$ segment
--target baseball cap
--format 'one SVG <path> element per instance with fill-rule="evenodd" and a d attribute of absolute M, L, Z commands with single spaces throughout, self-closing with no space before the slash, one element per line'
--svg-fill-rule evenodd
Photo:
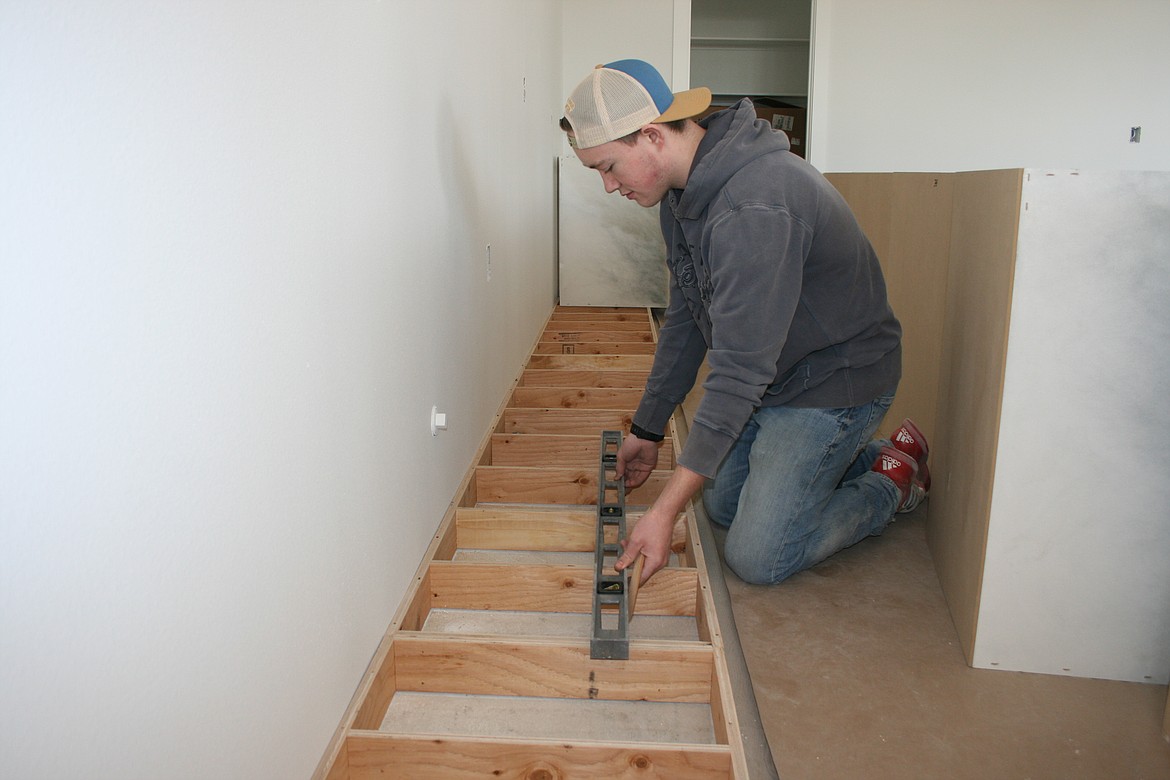
<path fill-rule="evenodd" d="M 660 73 L 649 63 L 635 59 L 625 59 L 596 67 L 572 92 L 563 111 L 573 129 L 569 142 L 576 148 L 589 148 L 612 141 L 639 130 L 647 124 L 669 122 L 694 116 L 704 111 L 711 104 L 712 94 L 708 88 L 700 87 L 673 94 Z"/>

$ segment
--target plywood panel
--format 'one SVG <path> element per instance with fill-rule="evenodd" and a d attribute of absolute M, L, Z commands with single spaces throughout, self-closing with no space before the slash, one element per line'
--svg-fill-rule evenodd
<path fill-rule="evenodd" d="M 930 501 L 928 540 L 960 640 L 969 661 L 973 656 L 997 445 L 1023 171 L 1015 170 L 955 174 L 952 231 L 941 366 L 938 420 L 933 437 L 933 486 Z"/>
<path fill-rule="evenodd" d="M 888 434 L 904 417 L 911 417 L 930 439 L 936 425 L 950 243 L 953 178 L 946 174 L 924 173 L 848 173 L 827 175 L 828 180 L 842 193 L 877 252 L 886 281 L 890 303 L 903 328 L 903 375 L 895 401 L 887 415 L 884 432 Z"/>
<path fill-rule="evenodd" d="M 1166 683 L 1170 669 L 1170 612 L 1166 606 L 1170 587 L 1170 408 L 1166 403 L 1170 363 L 1170 172 L 1025 171 L 995 478 L 974 665 L 1005 669 L 1141 682 Z"/>
<path fill-rule="evenodd" d="M 613 304 L 636 306 L 666 306 L 668 290 L 665 250 L 656 210 L 643 208 L 630 201 L 612 196 L 606 192 L 596 171 L 585 168 L 574 155 L 559 158 L 559 297 L 561 302 L 572 305 Z"/>

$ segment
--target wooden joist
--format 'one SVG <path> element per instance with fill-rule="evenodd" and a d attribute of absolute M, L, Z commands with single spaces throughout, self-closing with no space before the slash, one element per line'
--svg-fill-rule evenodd
<path fill-rule="evenodd" d="M 553 341 L 541 341 L 536 346 L 533 354 L 586 354 L 609 355 L 615 354 L 630 355 L 654 355 L 654 344 L 639 342 L 624 342 L 615 339 L 611 341 L 569 341 L 565 340 Z"/>
<path fill-rule="evenodd" d="M 499 466 L 538 466 L 542 465 L 575 466 L 583 468 L 597 467 L 600 447 L 599 437 L 590 435 L 524 434 L 497 433 L 492 435 L 491 443 L 492 463 Z M 659 469 L 670 470 L 675 466 L 673 442 L 667 438 L 659 451 Z M 516 388 L 518 392 L 525 388 Z"/>
<path fill-rule="evenodd" d="M 434 561 L 422 583 L 429 609 L 448 609 L 577 613 L 586 614 L 592 610 L 593 570 L 592 565 L 552 564 L 465 563 L 452 561 Z M 697 572 L 693 568 L 671 567 L 662 570 L 642 587 L 638 600 L 639 614 L 656 615 L 695 616 L 697 610 L 698 584 Z"/>
<path fill-rule="evenodd" d="M 369 780 L 388 777 L 441 778 L 489 776 L 544 780 L 557 778 L 667 778 L 671 780 L 746 779 L 746 765 L 719 631 L 692 512 L 683 513 L 674 531 L 672 563 L 640 589 L 628 660 L 591 659 L 588 624 L 592 607 L 600 431 L 628 431 L 651 366 L 655 332 L 648 310 L 562 306 L 553 312 L 511 394 L 505 400 L 440 527 L 414 582 L 379 647 L 315 777 L 319 780 Z M 660 450 L 659 471 L 626 496 L 628 532 L 662 489 L 675 463 L 674 426 Z M 551 702 L 567 709 L 558 716 L 544 714 Z"/>
<path fill-rule="evenodd" d="M 376 732 L 354 732 L 349 741 L 346 758 L 348 769 L 342 777 L 352 780 L 385 780 L 389 778 L 410 778 L 414 780 L 446 780 L 463 777 L 494 777 L 548 780 L 555 778 L 624 778 L 676 780 L 708 780 L 732 777 L 732 753 L 726 745 L 663 745 L 525 740 L 501 738 L 448 737 L 436 738 L 401 736 Z"/>
<path fill-rule="evenodd" d="M 576 388 L 534 387 L 518 387 L 513 391 L 509 407 L 535 408 L 539 409 L 558 408 L 609 409 L 627 411 L 637 406 L 641 396 L 641 390 L 637 388 Z"/>
<path fill-rule="evenodd" d="M 480 503 L 520 503 L 543 504 L 593 505 L 598 502 L 598 469 L 554 466 L 538 467 L 496 466 L 479 466 L 475 472 L 477 498 Z M 660 495 L 670 476 L 669 471 L 655 470 L 643 485 L 626 491 L 626 503 L 633 506 L 648 506 Z"/>
<path fill-rule="evenodd" d="M 649 373 L 648 369 L 616 369 L 606 370 L 585 368 L 579 369 L 565 369 L 527 369 L 522 373 L 518 382 L 518 387 L 627 388 L 643 388 Z"/>
<path fill-rule="evenodd" d="M 456 546 L 460 548 L 486 550 L 514 550 L 560 552 L 593 552 L 596 540 L 596 510 L 558 508 L 526 509 L 514 506 L 476 506 L 457 508 L 455 512 Z M 678 524 L 675 529 L 674 549 L 683 550 L 686 544 L 684 524 Z M 628 530 L 632 530 L 640 518 L 640 513 L 630 512 L 627 518 Z"/>

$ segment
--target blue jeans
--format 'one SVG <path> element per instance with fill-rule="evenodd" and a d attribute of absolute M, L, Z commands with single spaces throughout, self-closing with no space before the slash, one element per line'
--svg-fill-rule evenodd
<path fill-rule="evenodd" d="M 728 529 L 724 551 L 727 564 L 745 582 L 774 585 L 870 535 L 880 534 L 892 519 L 902 496 L 891 479 L 870 470 L 883 441 L 870 441 L 893 398 L 892 393 L 858 407 L 829 409 L 762 407 L 754 413 L 715 476 L 703 489 L 703 501 L 709 518 Z"/>

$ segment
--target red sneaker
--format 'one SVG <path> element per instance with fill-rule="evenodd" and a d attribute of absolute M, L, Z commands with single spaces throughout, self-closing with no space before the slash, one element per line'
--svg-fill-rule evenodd
<path fill-rule="evenodd" d="M 883 475 L 892 480 L 901 493 L 901 498 L 896 512 L 908 512 L 916 508 L 925 495 L 925 491 L 916 485 L 917 463 L 911 455 L 893 447 L 883 445 L 871 470 Z"/>
<path fill-rule="evenodd" d="M 925 437 L 912 420 L 907 418 L 902 422 L 900 427 L 891 435 L 891 442 L 895 448 L 915 458 L 918 467 L 917 476 L 917 482 L 924 492 L 929 491 L 931 482 L 929 469 L 927 463 L 929 452 L 929 445 Z"/>

